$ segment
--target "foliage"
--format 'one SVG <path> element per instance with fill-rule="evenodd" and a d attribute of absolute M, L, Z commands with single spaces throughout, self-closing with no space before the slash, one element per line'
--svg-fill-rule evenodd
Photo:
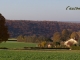
<path fill-rule="evenodd" d="M 67 29 L 63 29 L 62 34 L 62 41 L 67 41 L 65 40 L 69 39 L 70 35 L 69 31 Z"/>
<path fill-rule="evenodd" d="M 7 41 L 9 37 L 8 30 L 7 26 L 5 24 L 5 20 L 4 15 L 3 17 L 1 13 L 0 16 L 0 42 Z"/>
<path fill-rule="evenodd" d="M 43 48 L 45 47 L 46 43 L 46 41 L 42 41 L 42 42 L 38 44 L 38 47 Z"/>
<path fill-rule="evenodd" d="M 29 36 L 23 36 L 21 35 L 17 37 L 17 41 L 20 42 L 27 42 L 38 43 L 44 41 L 50 41 L 50 39 L 46 37 L 42 36 L 35 36 L 37 35 Z"/>
<path fill-rule="evenodd" d="M 60 32 L 55 32 L 53 36 L 53 38 L 52 38 L 54 43 L 53 43 L 55 46 L 60 45 L 60 46 L 64 46 L 64 42 L 66 41 L 67 43 L 67 40 L 72 39 L 70 38 L 74 39 L 74 37 L 76 41 L 77 39 L 78 44 L 76 45 L 80 45 L 80 41 L 79 38 L 80 40 L 79 33 L 78 32 L 74 32 L 68 29 L 63 29 L 62 32 L 58 33 Z M 72 47 L 73 43 L 74 42 L 68 42 L 68 45 L 65 45 L 68 46 L 69 45 L 70 46 L 71 45 Z"/>
<path fill-rule="evenodd" d="M 71 49 L 74 50 L 80 50 L 80 46 L 72 46 Z"/>
<path fill-rule="evenodd" d="M 55 32 L 53 36 L 53 42 L 60 42 L 61 38 L 61 34 L 59 32 Z"/>
<path fill-rule="evenodd" d="M 80 39 L 79 38 L 79 36 L 76 32 L 72 32 L 71 37 L 72 38 L 76 40 Z"/>
<path fill-rule="evenodd" d="M 64 22 L 50 21 L 37 21 L 23 20 L 6 20 L 6 25 L 8 26 L 9 30 L 10 37 L 18 37 L 20 35 L 30 36 L 34 35 L 34 34 L 38 36 L 42 35 L 48 37 L 52 37 L 53 34 L 58 31 L 59 32 L 60 32 L 64 29 L 68 29 L 70 31 L 79 31 L 80 29 L 80 24 L 78 23 L 72 23 Z"/>
<path fill-rule="evenodd" d="M 17 41 L 20 42 L 24 42 L 24 37 L 21 35 L 17 37 Z"/>
<path fill-rule="evenodd" d="M 78 40 L 78 46 L 80 46 L 80 37 Z"/>

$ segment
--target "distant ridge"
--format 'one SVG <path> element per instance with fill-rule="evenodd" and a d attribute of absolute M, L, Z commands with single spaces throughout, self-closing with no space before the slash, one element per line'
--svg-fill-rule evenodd
<path fill-rule="evenodd" d="M 63 21 L 61 22 L 57 21 L 59 22 L 55 21 L 38 21 L 24 20 L 6 20 L 6 25 L 8 26 L 8 30 L 10 35 L 10 37 L 16 37 L 20 35 L 28 35 L 26 36 L 33 35 L 38 35 L 36 36 L 42 35 L 48 37 L 52 37 L 55 31 L 56 33 L 57 31 L 60 32 L 64 29 L 69 29 L 75 31 L 79 31 L 80 29 L 80 23 L 78 22 L 79 23 L 73 22 L 67 22 Z"/>
<path fill-rule="evenodd" d="M 73 23 L 80 23 L 80 21 L 59 21 L 62 22 Z"/>

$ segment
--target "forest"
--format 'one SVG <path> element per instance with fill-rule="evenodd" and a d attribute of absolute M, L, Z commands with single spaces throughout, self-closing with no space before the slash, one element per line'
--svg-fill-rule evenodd
<path fill-rule="evenodd" d="M 72 31 L 76 31 L 76 32 L 80 30 L 80 23 L 74 23 L 68 22 L 64 22 L 50 21 L 38 21 L 24 20 L 6 20 L 6 24 L 8 27 L 8 31 L 10 35 L 10 38 L 15 38 L 21 35 L 26 36 L 35 36 L 33 35 L 40 36 L 44 36 L 49 38 L 52 37 L 55 32 L 60 32 L 64 29 L 67 29 Z"/>

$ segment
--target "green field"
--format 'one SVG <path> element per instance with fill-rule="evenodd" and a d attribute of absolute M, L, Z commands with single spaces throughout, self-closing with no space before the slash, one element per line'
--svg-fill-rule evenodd
<path fill-rule="evenodd" d="M 0 60 L 80 60 L 80 51 L 68 51 L 70 50 L 64 51 L 44 51 L 32 50 L 28 51 L 30 50 L 0 50 Z"/>
<path fill-rule="evenodd" d="M 20 42 L 12 41 L 8 41 L 6 42 L 0 43 L 0 47 L 13 48 L 17 48 L 30 47 L 36 47 L 38 45 L 35 43 L 30 43 Z"/>
<path fill-rule="evenodd" d="M 5 49 L 0 49 L 0 60 L 80 60 L 80 51 L 78 50 L 17 50 L 9 49 L 11 50 Z M 4 42 L 0 44 L 0 47 L 15 48 L 19 48 L 30 47 L 34 47 L 38 45 L 35 43 L 29 43 L 19 42 L 13 41 L 15 42 L 11 41 L 7 41 L 6 43 Z"/>

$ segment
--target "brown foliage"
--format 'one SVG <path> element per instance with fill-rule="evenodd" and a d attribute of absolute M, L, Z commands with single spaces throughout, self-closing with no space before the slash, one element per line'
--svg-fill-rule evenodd
<path fill-rule="evenodd" d="M 45 47 L 46 43 L 46 41 L 42 41 L 42 42 L 38 44 L 38 47 L 43 48 Z"/>
<path fill-rule="evenodd" d="M 61 38 L 61 34 L 59 32 L 55 32 L 53 36 L 53 41 L 56 42 L 60 42 Z"/>
<path fill-rule="evenodd" d="M 79 39 L 79 35 L 75 32 L 74 31 L 71 35 L 71 39 L 72 38 L 76 40 L 78 40 Z"/>
<path fill-rule="evenodd" d="M 43 35 L 47 37 L 52 37 L 52 35 L 56 32 L 60 32 L 64 29 L 66 29 L 74 31 L 79 31 L 80 29 L 80 24 L 78 23 L 73 23 L 63 22 L 49 21 L 36 21 L 22 20 L 6 20 L 6 25 L 7 25 L 9 29 L 8 28 L 10 36 L 11 37 L 16 37 L 20 35 L 28 35 L 26 36 L 30 35 L 29 36 L 35 35 L 34 34 L 38 36 Z"/>

